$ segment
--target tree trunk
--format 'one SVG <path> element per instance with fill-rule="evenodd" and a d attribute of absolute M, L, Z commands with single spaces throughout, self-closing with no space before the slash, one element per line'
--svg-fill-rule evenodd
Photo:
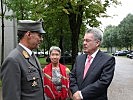
<path fill-rule="evenodd" d="M 61 50 L 61 54 L 64 55 L 64 38 L 62 29 L 60 29 L 61 35 L 60 33 L 60 37 L 59 46 Z"/>
<path fill-rule="evenodd" d="M 79 12 L 78 14 L 71 13 L 68 15 L 69 19 L 70 27 L 72 34 L 71 40 L 72 42 L 72 68 L 75 62 L 75 59 L 78 53 L 78 43 L 80 31 L 81 26 L 82 22 L 82 17 L 83 13 L 82 10 L 82 6 L 79 6 L 79 10 L 78 8 Z"/>

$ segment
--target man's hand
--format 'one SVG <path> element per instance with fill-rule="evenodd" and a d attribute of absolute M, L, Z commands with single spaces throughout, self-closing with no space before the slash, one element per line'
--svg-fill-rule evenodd
<path fill-rule="evenodd" d="M 79 92 L 80 91 L 78 91 L 74 93 L 73 96 L 73 100 L 81 100 L 81 98 Z"/>

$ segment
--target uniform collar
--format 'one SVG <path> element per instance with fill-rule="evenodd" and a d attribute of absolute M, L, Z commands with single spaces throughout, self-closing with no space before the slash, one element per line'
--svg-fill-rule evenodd
<path fill-rule="evenodd" d="M 31 56 L 32 55 L 32 51 L 25 46 L 23 44 L 19 43 L 20 46 L 24 48 L 27 53 Z"/>

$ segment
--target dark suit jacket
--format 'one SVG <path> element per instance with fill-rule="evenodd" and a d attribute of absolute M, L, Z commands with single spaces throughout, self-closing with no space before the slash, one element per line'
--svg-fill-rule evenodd
<path fill-rule="evenodd" d="M 11 52 L 5 60 L 2 65 L 1 71 L 2 87 L 3 96 L 3 100 L 44 100 L 43 84 L 42 72 L 41 67 L 36 57 L 36 62 L 31 60 L 31 59 L 30 55 L 29 58 L 25 58 L 24 54 L 21 52 L 25 51 L 22 47 L 18 45 L 17 48 L 16 48 L 12 51 Z"/>
<path fill-rule="evenodd" d="M 82 95 L 84 100 L 107 100 L 107 89 L 111 82 L 114 74 L 115 60 L 115 58 L 108 55 L 104 53 L 99 50 L 94 59 L 84 79 L 83 78 L 84 67 L 87 56 L 87 54 L 83 54 L 77 57 L 76 60 L 75 64 L 70 74 L 70 88 L 73 94 L 77 91 L 81 91 Z"/>

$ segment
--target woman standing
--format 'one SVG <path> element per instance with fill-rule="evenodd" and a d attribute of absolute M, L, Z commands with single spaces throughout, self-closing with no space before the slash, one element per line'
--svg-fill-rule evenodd
<path fill-rule="evenodd" d="M 45 96 L 46 100 L 66 100 L 69 96 L 68 91 L 69 93 L 69 79 L 68 75 L 70 71 L 67 67 L 59 63 L 59 62 L 61 55 L 61 50 L 60 48 L 56 46 L 52 46 L 49 51 L 50 55 L 50 57 L 51 63 L 45 66 L 43 70 L 44 74 L 44 88 Z"/>

